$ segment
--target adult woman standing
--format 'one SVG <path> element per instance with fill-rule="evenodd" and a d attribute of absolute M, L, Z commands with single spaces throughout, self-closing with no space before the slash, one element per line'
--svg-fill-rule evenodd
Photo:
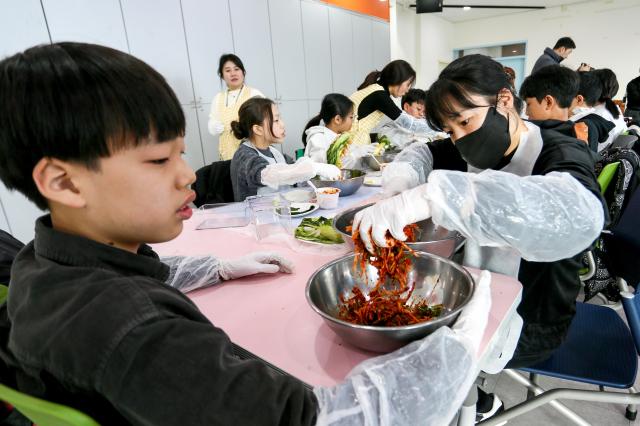
<path fill-rule="evenodd" d="M 231 160 L 240 143 L 231 130 L 230 123 L 234 120 L 238 120 L 238 111 L 241 105 L 247 100 L 253 97 L 264 97 L 264 95 L 258 90 L 245 85 L 246 70 L 240 58 L 233 54 L 223 54 L 219 59 L 218 76 L 225 81 L 227 89 L 218 93 L 214 98 L 212 102 L 208 125 L 209 132 L 215 136 L 220 135 L 219 140 L 219 156 L 220 160 Z"/>
<path fill-rule="evenodd" d="M 378 126 L 384 124 L 384 118 L 411 132 L 425 134 L 436 134 L 428 125 L 425 120 L 416 119 L 400 109 L 391 98 L 391 96 L 399 98 L 405 95 L 415 82 L 416 73 L 409 63 L 403 60 L 395 60 L 386 65 L 381 71 L 374 71 L 368 74 L 364 81 L 350 97 L 357 112 L 357 120 L 354 120 L 351 131 L 354 135 L 353 144 L 371 144 L 369 133 Z"/>

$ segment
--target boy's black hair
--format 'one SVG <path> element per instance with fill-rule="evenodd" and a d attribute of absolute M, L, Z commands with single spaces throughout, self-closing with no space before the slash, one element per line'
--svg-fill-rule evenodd
<path fill-rule="evenodd" d="M 592 107 L 596 105 L 602 94 L 602 90 L 603 90 L 601 81 L 593 71 L 584 71 L 578 73 L 580 80 L 578 95 L 582 96 L 587 106 Z"/>
<path fill-rule="evenodd" d="M 523 99 L 534 98 L 540 102 L 548 95 L 553 97 L 561 108 L 569 108 L 577 94 L 579 89 L 579 78 L 576 72 L 568 68 L 557 65 L 552 65 L 543 68 L 526 78 L 522 84 L 520 90 L 520 95 Z"/>
<path fill-rule="evenodd" d="M 47 209 L 47 201 L 39 192 L 32 178 L 32 172 L 37 162 L 46 157 L 79 163 L 90 169 L 99 171 L 99 158 L 109 157 L 114 152 L 148 143 L 169 141 L 185 134 L 185 118 L 178 99 L 163 77 L 147 64 L 128 54 L 106 47 L 90 44 L 65 42 L 36 46 L 0 61 L 0 180 L 10 189 L 16 189 L 42 209 Z"/>
<path fill-rule="evenodd" d="M 221 79 L 223 76 L 223 69 L 225 64 L 230 61 L 234 64 L 240 69 L 246 77 L 246 71 L 242 61 L 237 55 L 229 53 L 220 56 L 219 61 L 218 74 Z"/>
<path fill-rule="evenodd" d="M 569 37 L 563 37 L 559 39 L 558 39 L 556 43 L 553 48 L 554 49 L 558 49 L 563 47 L 567 49 L 575 49 L 576 45 L 574 41 Z"/>
<path fill-rule="evenodd" d="M 627 103 L 627 107 L 635 109 L 640 109 L 640 77 L 636 77 L 636 78 L 632 80 L 627 84 L 626 93 Z"/>
<path fill-rule="evenodd" d="M 405 103 L 413 104 L 415 102 L 425 105 L 425 100 L 426 94 L 424 90 L 412 88 L 402 97 L 401 102 L 402 107 L 404 107 Z"/>
<path fill-rule="evenodd" d="M 508 89 L 513 93 L 507 76 L 502 65 L 487 56 L 478 54 L 470 54 L 457 59 L 450 63 L 440 74 L 437 80 L 431 86 L 427 92 L 425 105 L 427 121 L 431 128 L 438 130 L 442 130 L 446 119 L 452 119 L 459 116 L 460 112 L 454 104 L 459 104 L 463 109 L 489 105 L 496 105 L 499 92 L 503 89 Z M 474 95 L 479 95 L 485 98 L 485 103 L 477 104 L 469 98 Z"/>

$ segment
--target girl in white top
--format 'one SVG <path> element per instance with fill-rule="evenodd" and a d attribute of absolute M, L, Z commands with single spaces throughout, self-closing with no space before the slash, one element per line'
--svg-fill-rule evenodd
<path fill-rule="evenodd" d="M 238 120 L 238 111 L 241 105 L 247 100 L 254 97 L 265 97 L 260 91 L 244 84 L 246 72 L 243 64 L 240 58 L 233 54 L 223 54 L 219 61 L 218 74 L 224 81 L 227 87 L 227 90 L 219 92 L 212 101 L 208 124 L 209 132 L 214 136 L 220 135 L 219 142 L 219 154 L 220 160 L 231 160 L 241 141 L 235 138 L 231 130 L 230 123 L 234 120 Z"/>
<path fill-rule="evenodd" d="M 609 137 L 604 143 L 599 144 L 598 151 L 602 150 L 612 143 L 621 133 L 627 130 L 627 126 L 624 120 L 623 115 L 617 105 L 613 102 L 612 98 L 616 95 L 619 89 L 619 85 L 615 74 L 612 70 L 604 68 L 591 71 L 598 77 L 602 83 L 602 94 L 594 109 L 594 113 L 613 123 L 615 126 L 609 133 Z"/>
<path fill-rule="evenodd" d="M 347 96 L 337 93 L 333 93 L 325 96 L 322 101 L 320 113 L 314 117 L 307 123 L 302 136 L 302 140 L 305 147 L 305 156 L 316 162 L 325 163 L 327 162 L 326 152 L 333 141 L 342 133 L 349 130 L 351 128 L 354 116 L 354 107 L 353 103 Z"/>
<path fill-rule="evenodd" d="M 336 166 L 314 162 L 304 157 L 300 159 L 294 164 L 287 164 L 283 155 L 272 146 L 282 143 L 285 137 L 285 127 L 276 104 L 271 99 L 255 97 L 247 101 L 240 107 L 238 120 L 231 123 L 231 127 L 237 139 L 243 141 L 231 160 L 230 171 L 235 201 L 243 201 L 246 197 L 284 190 L 294 184 L 308 180 L 318 175 L 325 179 L 339 179 L 340 171 Z"/>

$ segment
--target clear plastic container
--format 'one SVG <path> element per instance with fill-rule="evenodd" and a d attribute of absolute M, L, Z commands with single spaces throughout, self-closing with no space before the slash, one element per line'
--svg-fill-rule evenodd
<path fill-rule="evenodd" d="M 243 227 L 248 225 L 251 221 L 251 212 L 249 206 L 244 202 L 239 203 L 230 203 L 208 204 L 203 205 L 195 210 L 195 214 L 202 217 L 202 220 L 195 229 L 211 229 L 235 227 Z"/>

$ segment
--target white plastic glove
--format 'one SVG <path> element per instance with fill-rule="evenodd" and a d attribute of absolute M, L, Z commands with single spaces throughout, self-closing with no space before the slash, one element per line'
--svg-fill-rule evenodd
<path fill-rule="evenodd" d="M 406 241 L 407 237 L 402 229 L 407 225 L 429 218 L 431 210 L 426 195 L 428 188 L 428 183 L 403 192 L 395 196 L 379 202 L 372 206 L 357 213 L 354 218 L 353 230 L 359 229 L 360 237 L 369 251 L 373 254 L 373 246 L 370 239 L 370 232 L 376 245 L 383 247 L 387 246 L 385 237 L 388 230 L 396 240 Z"/>
<path fill-rule="evenodd" d="M 371 144 L 359 145 L 351 144 L 348 149 L 348 151 L 341 159 L 341 163 L 343 168 L 348 169 L 352 169 L 359 168 L 361 165 L 363 157 L 373 153 L 377 146 L 377 144 Z"/>
<path fill-rule="evenodd" d="M 480 346 L 488 321 L 488 317 L 491 307 L 492 302 L 490 285 L 491 281 L 491 275 L 489 271 L 483 269 L 476 283 L 476 287 L 472 298 L 461 312 L 452 328 L 456 333 L 462 337 L 469 343 L 472 353 L 476 354 Z"/>
<path fill-rule="evenodd" d="M 224 130 L 224 124 L 221 122 L 216 120 L 210 119 L 208 125 L 209 131 L 213 136 L 221 134 Z"/>
<path fill-rule="evenodd" d="M 238 278 L 249 275 L 261 273 L 273 273 L 280 272 L 291 273 L 295 267 L 292 262 L 273 252 L 254 252 L 245 256 L 232 260 L 220 261 L 220 275 L 222 279 L 227 280 Z"/>
<path fill-rule="evenodd" d="M 313 162 L 313 168 L 315 175 L 319 175 L 322 179 L 327 180 L 338 180 L 341 175 L 341 170 L 337 167 L 335 165 L 322 163 Z"/>
<path fill-rule="evenodd" d="M 272 164 L 265 167 L 261 172 L 261 184 L 277 190 L 279 186 L 286 185 L 291 185 L 311 179 L 316 175 L 316 164 L 307 157 L 303 157 L 293 164 Z"/>
<path fill-rule="evenodd" d="M 408 162 L 402 161 L 393 161 L 385 166 L 382 172 L 382 181 L 383 197 L 386 198 L 397 194 L 405 190 L 416 187 L 420 183 L 418 174 Z"/>

